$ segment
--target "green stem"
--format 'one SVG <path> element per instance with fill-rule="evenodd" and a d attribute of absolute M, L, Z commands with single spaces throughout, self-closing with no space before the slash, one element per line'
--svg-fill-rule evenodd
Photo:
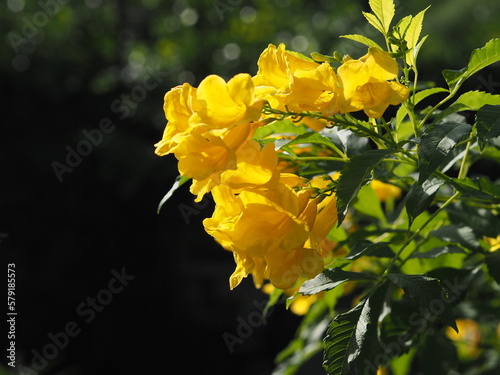
<path fill-rule="evenodd" d="M 348 162 L 349 158 L 334 157 L 310 156 L 301 156 L 303 157 L 297 156 L 297 157 L 281 154 L 278 156 L 283 159 L 295 161 L 335 161 Z"/>
<path fill-rule="evenodd" d="M 381 278 L 385 278 L 390 271 L 394 267 L 395 263 L 402 253 L 406 248 L 422 231 L 436 216 L 457 198 L 460 194 L 460 192 L 456 192 L 444 203 L 426 220 L 424 224 L 423 224 L 404 241 L 401 247 L 395 256 L 391 260 L 384 273 Z M 405 260 L 401 263 L 404 264 Z"/>
<path fill-rule="evenodd" d="M 454 94 L 455 93 L 450 93 L 447 97 L 442 100 L 431 109 L 418 125 L 417 130 L 421 129 L 422 127 L 426 122 L 432 113 L 437 109 L 448 101 L 453 98 Z"/>

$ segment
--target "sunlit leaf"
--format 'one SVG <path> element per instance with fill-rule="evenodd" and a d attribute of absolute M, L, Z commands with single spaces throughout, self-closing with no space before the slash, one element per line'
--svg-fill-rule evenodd
<path fill-rule="evenodd" d="M 383 25 L 382 25 L 380 21 L 374 14 L 366 12 L 362 12 L 363 16 L 366 18 L 370 25 L 372 25 L 372 26 L 383 34 L 385 34 L 385 30 Z"/>
<path fill-rule="evenodd" d="M 371 9 L 375 15 L 379 20 L 385 34 L 387 33 L 390 27 L 391 22 L 395 14 L 395 6 L 393 0 L 369 0 L 369 4 Z"/>
<path fill-rule="evenodd" d="M 475 49 L 472 53 L 467 66 L 460 70 L 444 70 L 442 73 L 450 89 L 450 91 L 455 92 L 467 78 L 484 68 L 496 62 L 500 61 L 500 39 L 491 39 L 483 48 Z"/>
<path fill-rule="evenodd" d="M 356 34 L 350 34 L 346 35 L 342 35 L 341 38 L 346 38 L 363 44 L 369 47 L 375 47 L 379 49 L 382 49 L 377 43 L 370 39 L 362 35 Z"/>
<path fill-rule="evenodd" d="M 422 25 L 425 13 L 430 6 L 425 9 L 412 18 L 410 23 L 406 31 L 404 39 L 407 43 L 407 47 L 414 50 L 409 52 L 406 56 L 406 60 L 409 65 L 415 65 L 416 59 L 415 48 L 419 41 L 420 36 L 422 29 Z"/>
<path fill-rule="evenodd" d="M 368 274 L 356 272 L 345 271 L 340 268 L 334 268 L 325 270 L 314 278 L 304 282 L 298 292 L 304 295 L 310 295 L 333 289 L 337 286 L 348 281 L 364 281 L 375 280 L 374 276 Z"/>
<path fill-rule="evenodd" d="M 172 196 L 175 191 L 185 183 L 190 180 L 191 180 L 191 178 L 184 176 L 179 175 L 170 189 L 165 195 L 160 202 L 157 209 L 157 213 L 159 213 L 162 207 L 167 200 Z"/>
<path fill-rule="evenodd" d="M 438 115 L 434 121 L 437 123 L 446 117 L 454 113 L 461 111 L 476 111 L 484 106 L 489 105 L 500 105 L 500 95 L 495 95 L 488 93 L 480 91 L 470 91 L 461 95 L 454 103 L 444 110 Z M 500 120 L 498 126 L 500 132 Z M 492 120 L 487 118 L 486 120 Z"/>

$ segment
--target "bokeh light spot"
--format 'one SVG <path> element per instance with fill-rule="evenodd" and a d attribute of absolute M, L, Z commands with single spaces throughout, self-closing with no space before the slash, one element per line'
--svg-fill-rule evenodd
<path fill-rule="evenodd" d="M 181 23 L 185 26 L 193 26 L 198 20 L 199 16 L 197 11 L 193 8 L 187 8 L 182 11 L 180 15 L 180 19 Z"/>

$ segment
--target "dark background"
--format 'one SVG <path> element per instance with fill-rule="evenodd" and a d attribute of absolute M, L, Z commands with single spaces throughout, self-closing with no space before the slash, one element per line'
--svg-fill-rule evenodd
<path fill-rule="evenodd" d="M 218 1 L 100 0 L 46 0 L 36 1 L 5 0 L 0 7 L 0 27 L 5 38 L 0 45 L 1 137 L 0 261 L 5 273 L 3 291 L 7 295 L 7 266 L 16 263 L 16 371 L 6 367 L 7 358 L 2 354 L 0 374 L 59 374 L 63 375 L 136 373 L 271 374 L 274 358 L 293 336 L 300 319 L 280 305 L 273 310 L 266 325 L 255 324 L 250 331 L 243 329 L 267 299 L 248 279 L 232 292 L 227 281 L 235 266 L 231 254 L 222 249 L 203 231 L 202 220 L 212 214 L 213 204 L 208 199 L 196 205 L 186 186 L 179 189 L 157 215 L 157 205 L 178 176 L 174 156 L 160 158 L 154 154 L 154 144 L 160 140 L 164 128 L 163 95 L 171 88 L 186 81 L 196 86 L 208 74 L 217 74 L 227 79 L 240 72 L 255 74 L 258 56 L 269 43 L 286 43 L 289 49 L 307 54 L 311 52 L 351 54 L 355 58 L 365 55 L 366 48 L 338 36 L 357 33 L 379 40 L 360 13 L 368 10 L 366 1 L 222 0 Z M 449 0 L 436 2 L 428 11 L 422 35 L 431 34 L 420 54 L 421 80 L 435 80 L 442 86 L 441 69 L 465 67 L 471 51 L 500 35 L 498 21 L 500 6 L 496 0 Z M 471 79 L 465 88 L 499 93 L 500 73 L 492 68 Z M 429 1 L 402 1 L 397 18 L 426 9 Z M 223 338 L 225 332 L 241 338 L 230 351 Z M 111 280 L 123 272 L 130 277 L 123 289 Z M 320 357 L 306 373 L 321 374 Z M 2 328 L 2 353 L 10 346 Z M 53 337 L 59 337 L 60 349 L 51 344 Z M 74 338 L 61 334 L 68 327 Z M 96 296 L 102 303 L 90 305 Z M 94 144 L 89 143 L 88 133 L 93 135 Z"/>

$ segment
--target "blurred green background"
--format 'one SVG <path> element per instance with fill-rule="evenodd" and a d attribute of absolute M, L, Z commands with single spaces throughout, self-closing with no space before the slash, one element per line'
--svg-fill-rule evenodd
<path fill-rule="evenodd" d="M 16 263 L 16 364 L 30 368 L 35 363 L 43 374 L 66 374 L 171 373 L 180 366 L 182 373 L 227 374 L 272 374 L 274 356 L 290 341 L 300 320 L 285 310 L 284 305 L 277 306 L 265 325 L 258 325 L 230 351 L 223 339 L 224 332 L 237 336 L 242 325 L 267 297 L 254 288 L 250 278 L 230 292 L 227 281 L 234 267 L 231 254 L 218 247 L 202 228 L 201 220 L 211 215 L 213 204 L 207 200 L 196 206 L 186 187 L 180 189 L 157 216 L 156 207 L 177 176 L 175 157 L 156 157 L 153 145 L 160 140 L 164 127 L 163 96 L 169 89 L 186 81 L 196 86 L 206 75 L 217 74 L 227 79 L 240 72 L 256 74 L 258 56 L 269 43 L 285 43 L 289 49 L 307 54 L 311 52 L 348 54 L 356 58 L 366 54 L 366 47 L 338 36 L 357 33 L 379 40 L 375 30 L 367 25 L 360 11 L 368 11 L 368 1 L 214 0 L 198 1 L 120 0 L 42 0 L 38 1 L 4 0 L 0 9 L 0 26 L 5 39 L 0 43 L 1 143 L 0 257 L 5 270 L 8 263 Z M 420 54 L 420 79 L 435 80 L 442 86 L 441 69 L 465 67 L 471 51 L 500 35 L 500 3 L 496 0 L 427 0 L 399 1 L 397 18 L 418 12 L 433 4 L 427 13 L 422 35 L 430 34 Z M 465 88 L 500 93 L 500 73 L 495 66 L 470 79 Z M 45 362 L 36 357 L 36 352 L 50 356 L 50 335 L 63 331 L 68 322 L 75 322 L 82 330 Z M 109 281 L 124 268 L 133 280 L 118 293 L 109 295 Z M 89 309 L 89 299 L 98 297 L 105 303 L 92 308 L 95 316 L 82 315 L 82 303 Z M 304 374 L 322 374 L 319 358 Z M 22 374 L 22 370 L 8 372 L 4 355 L 0 373 Z M 8 348 L 7 334 L 1 336 L 2 350 Z"/>

